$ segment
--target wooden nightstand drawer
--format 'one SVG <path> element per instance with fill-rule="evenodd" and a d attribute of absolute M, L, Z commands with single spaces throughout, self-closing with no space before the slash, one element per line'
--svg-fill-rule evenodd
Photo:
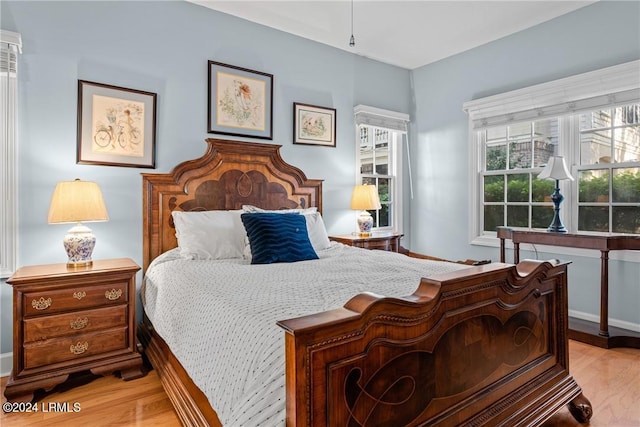
<path fill-rule="evenodd" d="M 109 283 L 87 286 L 79 286 L 66 289 L 47 291 L 37 291 L 25 293 L 23 297 L 23 308 L 25 317 L 59 312 L 126 303 L 128 300 L 128 283 L 125 281 L 117 281 Z"/>
<path fill-rule="evenodd" d="M 385 240 L 380 240 L 368 242 L 366 244 L 354 245 L 355 246 L 363 247 L 363 248 L 387 251 L 392 251 L 392 247 L 392 243 L 391 240 Z M 393 251 L 397 253 L 397 248 L 394 248 Z"/>
<path fill-rule="evenodd" d="M 393 252 L 399 252 L 400 246 L 400 240 L 403 236 L 403 234 L 397 233 L 375 233 L 371 236 L 367 237 L 363 237 L 355 235 L 329 236 L 330 240 L 354 247 L 358 247 L 366 249 L 390 251 Z"/>
<path fill-rule="evenodd" d="M 24 339 L 25 343 L 68 335 L 72 335 L 99 330 L 109 329 L 115 327 L 127 325 L 127 305 L 120 305 L 120 306 L 97 309 L 50 316 L 32 318 L 24 321 Z"/>
<path fill-rule="evenodd" d="M 128 345 L 127 338 L 127 327 L 113 330 L 88 334 L 81 334 L 70 337 L 56 339 L 26 344 L 24 346 L 24 365 L 25 369 L 30 369 L 59 362 L 76 360 L 90 356 L 120 349 L 126 349 Z"/>

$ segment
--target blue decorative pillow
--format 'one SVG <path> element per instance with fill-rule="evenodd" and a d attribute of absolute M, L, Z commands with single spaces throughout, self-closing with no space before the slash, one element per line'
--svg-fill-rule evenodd
<path fill-rule="evenodd" d="M 307 229 L 305 216 L 297 214 L 257 213 L 243 213 L 241 218 L 248 236 L 252 257 L 251 264 L 266 264 L 284 262 L 292 262 L 319 259 L 310 242 Z"/>

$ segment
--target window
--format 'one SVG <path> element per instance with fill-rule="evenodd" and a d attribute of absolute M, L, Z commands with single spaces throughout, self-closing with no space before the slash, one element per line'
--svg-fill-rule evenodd
<path fill-rule="evenodd" d="M 496 226 L 507 226 L 528 229 L 546 229 L 553 219 L 553 204 L 550 197 L 556 182 L 536 178 L 552 155 L 563 155 L 575 181 L 560 181 L 560 189 L 565 198 L 561 209 L 564 225 L 572 232 L 603 232 L 640 234 L 640 90 L 637 72 L 640 61 L 634 62 L 466 103 L 465 107 L 470 119 L 470 160 L 475 173 L 471 174 L 472 201 L 470 214 L 472 243 L 494 244 Z"/>
<path fill-rule="evenodd" d="M 0 198 L 0 277 L 7 277 L 12 274 L 16 266 L 17 220 L 17 151 L 16 147 L 17 125 L 17 83 L 18 73 L 17 56 L 21 48 L 21 34 L 0 30 L 0 102 L 2 106 L 0 112 L 2 123 L 0 135 Z"/>
<path fill-rule="evenodd" d="M 356 169 L 357 184 L 375 185 L 378 190 L 381 206 L 380 210 L 370 211 L 374 219 L 374 230 L 385 230 L 402 231 L 402 169 L 403 137 L 406 133 L 406 124 L 409 119 L 407 115 L 360 105 L 354 109 L 358 140 L 356 158 Z"/>
<path fill-rule="evenodd" d="M 480 136 L 484 141 L 483 196 L 483 231 L 494 231 L 496 227 L 505 225 L 514 227 L 537 228 L 548 227 L 553 217 L 553 207 L 550 196 L 555 188 L 552 181 L 537 179 L 537 176 L 547 162 L 550 156 L 554 155 L 558 142 L 558 119 L 548 119 L 534 122 L 528 122 L 482 130 Z"/>
<path fill-rule="evenodd" d="M 374 219 L 374 228 L 382 228 L 393 227 L 395 196 L 395 166 L 394 155 L 397 142 L 395 132 L 367 126 L 360 126 L 360 145 L 359 152 L 360 166 L 359 171 L 361 179 L 359 183 L 377 186 L 381 205 L 381 209 L 370 212 Z"/>
<path fill-rule="evenodd" d="M 578 202 L 577 207 L 578 224 L 577 230 L 584 231 L 640 234 L 640 103 L 596 110 L 581 114 L 576 118 L 579 128 L 579 163 L 577 167 Z"/>

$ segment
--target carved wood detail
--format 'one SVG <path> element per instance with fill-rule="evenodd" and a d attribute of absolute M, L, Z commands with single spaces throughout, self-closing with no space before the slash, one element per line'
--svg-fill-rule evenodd
<path fill-rule="evenodd" d="M 192 211 L 240 209 L 245 203 L 267 209 L 280 209 L 316 207 L 322 212 L 322 180 L 311 180 L 299 169 L 285 162 L 279 154 L 279 145 L 211 139 L 207 139 L 207 150 L 202 157 L 179 164 L 168 174 L 143 173 L 143 267 L 145 271 L 151 261 L 161 253 L 177 246 L 174 226 L 171 215 L 172 210 Z"/>
<path fill-rule="evenodd" d="M 582 391 L 569 374 L 566 352 L 566 329 L 559 327 L 566 310 L 566 265 L 528 261 L 517 267 L 502 264 L 482 266 L 432 279 L 424 279 L 415 293 L 405 298 L 381 298 L 371 294 L 362 294 L 355 297 L 342 309 L 279 322 L 286 331 L 287 371 L 295 380 L 287 380 L 288 396 L 295 396 L 295 402 L 288 404 L 288 424 L 293 425 L 329 425 L 366 426 L 491 424 L 510 419 L 510 425 L 536 425 L 552 414 L 549 408 L 558 408 L 576 398 Z"/>

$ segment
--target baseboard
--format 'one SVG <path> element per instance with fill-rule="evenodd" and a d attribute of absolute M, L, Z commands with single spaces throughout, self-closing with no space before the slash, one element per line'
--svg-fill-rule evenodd
<path fill-rule="evenodd" d="M 4 353 L 0 354 L 0 377 L 2 377 L 9 376 L 12 368 L 13 357 L 13 353 L 11 352 L 9 353 Z"/>
<path fill-rule="evenodd" d="M 636 332 L 640 332 L 640 324 L 637 324 L 630 322 L 610 318 L 608 321 L 609 325 L 614 327 L 632 331 Z M 601 322 L 599 316 L 588 313 L 572 310 L 568 311 L 569 316 L 575 318 L 592 322 L 597 323 Z"/>

